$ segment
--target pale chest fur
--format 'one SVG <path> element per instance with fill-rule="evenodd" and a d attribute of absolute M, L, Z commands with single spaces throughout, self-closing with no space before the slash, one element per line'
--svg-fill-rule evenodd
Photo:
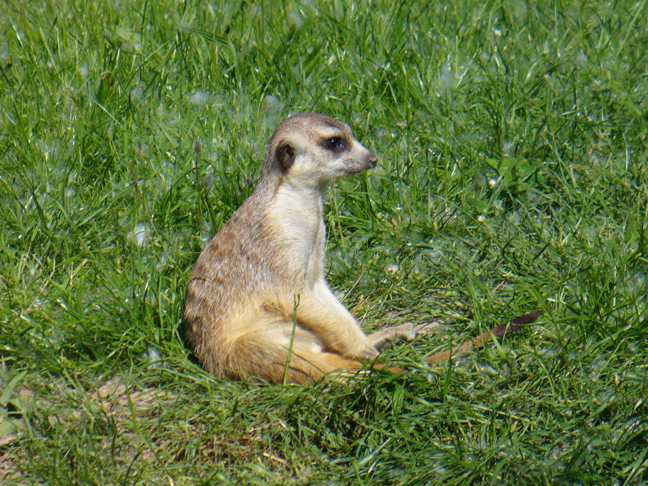
<path fill-rule="evenodd" d="M 323 200 L 321 191 L 316 188 L 296 187 L 286 184 L 279 187 L 267 211 L 267 217 L 271 219 L 277 241 L 281 248 L 282 264 L 289 276 L 293 278 L 296 286 L 304 285 L 310 287 L 323 277 L 324 255 L 324 249 L 326 236 L 323 218 Z"/>

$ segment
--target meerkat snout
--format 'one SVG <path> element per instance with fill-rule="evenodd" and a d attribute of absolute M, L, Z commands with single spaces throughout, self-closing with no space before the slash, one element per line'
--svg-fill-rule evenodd
<path fill-rule="evenodd" d="M 363 170 L 365 170 L 375 168 L 377 165 L 377 158 L 374 153 L 369 151 L 366 155 L 365 157 L 365 161 L 367 165 L 367 168 Z"/>

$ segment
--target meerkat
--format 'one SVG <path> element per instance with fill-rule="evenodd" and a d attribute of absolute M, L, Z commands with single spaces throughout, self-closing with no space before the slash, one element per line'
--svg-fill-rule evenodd
<path fill-rule="evenodd" d="M 411 324 L 389 327 L 366 336 L 357 321 L 332 292 L 325 279 L 325 247 L 326 233 L 323 215 L 324 193 L 329 182 L 360 173 L 376 166 L 377 157 L 355 139 L 348 125 L 321 114 L 303 113 L 291 116 L 282 122 L 272 136 L 267 146 L 260 180 L 252 194 L 205 247 L 194 266 L 187 289 L 185 308 L 188 341 L 204 368 L 216 376 L 243 380 L 259 378 L 274 383 L 311 383 L 332 372 L 354 372 L 378 356 L 380 350 L 397 341 L 414 339 L 417 330 Z M 498 328 L 492 333 L 485 333 L 455 349 L 427 358 L 430 363 L 444 361 L 488 342 L 493 336 L 504 332 L 504 328 Z M 394 373 L 402 370 L 389 368 Z"/>

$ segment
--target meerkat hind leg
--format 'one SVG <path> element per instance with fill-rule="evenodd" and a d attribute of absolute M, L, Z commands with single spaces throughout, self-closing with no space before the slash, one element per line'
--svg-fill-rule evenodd
<path fill-rule="evenodd" d="M 239 337 L 232 348 L 228 374 L 243 379 L 257 377 L 279 384 L 284 382 L 300 384 L 312 383 L 332 372 L 353 373 L 363 366 L 362 362 L 346 358 L 339 354 L 324 350 L 320 339 L 314 334 L 298 326 L 294 329 L 291 322 L 275 323 L 272 329 L 260 329 Z"/>

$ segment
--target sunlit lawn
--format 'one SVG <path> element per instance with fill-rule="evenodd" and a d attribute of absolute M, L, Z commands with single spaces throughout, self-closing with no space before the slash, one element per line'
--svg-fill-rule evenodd
<path fill-rule="evenodd" d="M 0 478 L 2 484 L 469 484 L 640 484 L 648 480 L 648 303 L 648 38 L 646 2 L 341 2 L 7 1 L 0 16 Z M 202 372 L 183 342 L 182 308 L 187 276 L 201 248 L 252 191 L 268 136 L 282 118 L 296 111 L 319 111 L 349 122 L 359 140 L 379 154 L 380 168 L 330 188 L 327 208 L 329 281 L 368 330 L 402 322 L 439 322 L 439 332 L 385 353 L 382 359 L 411 369 L 398 378 L 377 372 L 344 385 L 327 381 L 310 387 L 224 382 Z M 421 367 L 421 357 L 537 307 L 546 313 L 529 331 L 441 368 Z"/>

